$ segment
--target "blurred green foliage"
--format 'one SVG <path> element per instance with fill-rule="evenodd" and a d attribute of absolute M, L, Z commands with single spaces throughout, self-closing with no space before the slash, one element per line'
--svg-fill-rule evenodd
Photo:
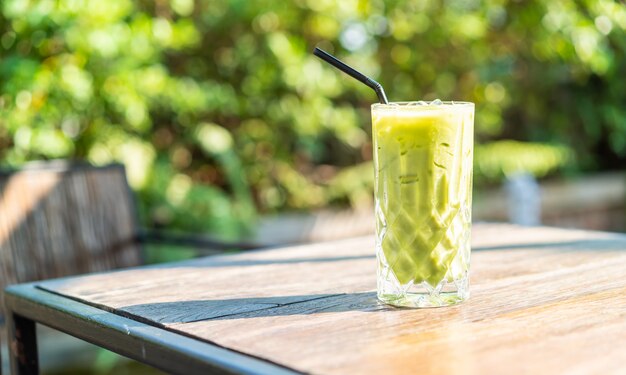
<path fill-rule="evenodd" d="M 565 146 L 537 143 L 522 142 L 507 140 L 501 141 L 494 141 L 476 148 L 474 156 L 475 174 L 488 181 L 498 181 L 515 174 L 527 172 L 531 173 L 536 177 L 542 177 L 562 166 L 568 165 L 572 157 L 571 150 Z"/>
<path fill-rule="evenodd" d="M 626 6 L 621 2 L 605 0 L 462 0 L 428 1 L 305 0 L 285 1 L 202 0 L 110 1 L 64 0 L 4 0 L 0 6 L 0 156 L 5 164 L 16 165 L 32 159 L 77 158 L 100 164 L 119 161 L 126 165 L 132 186 L 140 193 L 143 216 L 148 225 L 167 225 L 187 230 L 214 231 L 230 238 L 240 235 L 252 226 L 257 212 L 320 207 L 329 204 L 359 205 L 371 197 L 369 106 L 376 98 L 369 89 L 324 65 L 309 53 L 318 44 L 382 82 L 391 100 L 444 99 L 476 101 L 476 140 L 485 144 L 502 138 L 544 143 L 544 155 L 522 166 L 541 176 L 570 159 L 582 170 L 618 167 L 626 161 Z M 477 149 L 478 171 L 491 179 L 506 173 L 507 142 L 482 152 Z M 576 150 L 575 158 L 559 158 L 566 149 Z M 539 149 L 530 144 L 525 151 L 533 153 Z M 526 146 L 515 143 L 515 153 Z"/>

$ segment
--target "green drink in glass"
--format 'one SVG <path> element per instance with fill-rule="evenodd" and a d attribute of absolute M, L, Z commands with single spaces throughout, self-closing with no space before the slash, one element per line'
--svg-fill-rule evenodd
<path fill-rule="evenodd" d="M 422 102 L 378 104 L 372 105 L 373 144 L 374 148 L 377 269 L 378 300 L 392 305 L 410 307 L 434 307 L 456 304 L 468 298 L 470 250 L 474 104 L 465 102 L 442 102 L 437 100 L 431 103 Z"/>

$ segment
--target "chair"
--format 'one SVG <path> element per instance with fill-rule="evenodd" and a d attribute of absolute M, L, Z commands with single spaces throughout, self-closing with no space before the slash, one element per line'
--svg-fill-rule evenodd
<path fill-rule="evenodd" d="M 124 167 L 119 164 L 97 167 L 89 165 L 56 161 L 31 163 L 19 170 L 0 170 L 0 291 L 10 284 L 135 266 L 143 264 L 144 245 L 151 243 L 195 247 L 202 254 L 218 252 L 231 249 L 244 250 L 263 247 L 259 244 L 243 242 L 226 242 L 199 235 L 176 235 L 167 232 L 144 230 L 139 227 L 135 201 L 127 182 Z"/>
<path fill-rule="evenodd" d="M 262 247 L 256 244 L 241 242 L 223 242 L 201 236 L 176 235 L 140 229 L 135 202 L 127 181 L 124 167 L 118 163 L 101 167 L 57 161 L 32 163 L 19 170 L 0 170 L 0 291 L 10 284 L 137 266 L 144 262 L 144 245 L 148 243 L 168 244 L 201 248 L 203 253 L 235 249 L 243 250 Z M 0 292 L 0 323 L 2 323 L 4 303 Z"/>

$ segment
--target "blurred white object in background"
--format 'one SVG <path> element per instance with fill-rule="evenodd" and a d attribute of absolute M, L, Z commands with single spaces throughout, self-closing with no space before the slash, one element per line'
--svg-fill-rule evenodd
<path fill-rule="evenodd" d="M 528 226 L 541 225 L 541 198 L 540 187 L 534 176 L 527 173 L 517 173 L 507 177 L 505 184 L 505 188 L 507 196 L 508 210 L 508 216 L 511 223 Z"/>

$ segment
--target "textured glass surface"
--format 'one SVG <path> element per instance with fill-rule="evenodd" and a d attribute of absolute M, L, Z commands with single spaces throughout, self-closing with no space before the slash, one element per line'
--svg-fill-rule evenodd
<path fill-rule="evenodd" d="M 417 307 L 435 307 L 457 303 L 469 297 L 468 280 L 470 252 L 471 207 L 474 105 L 470 103 L 440 103 L 419 105 L 403 103 L 386 105 L 376 104 L 372 106 L 375 175 L 375 204 L 377 233 L 378 283 L 378 298 L 383 302 L 398 306 Z"/>

